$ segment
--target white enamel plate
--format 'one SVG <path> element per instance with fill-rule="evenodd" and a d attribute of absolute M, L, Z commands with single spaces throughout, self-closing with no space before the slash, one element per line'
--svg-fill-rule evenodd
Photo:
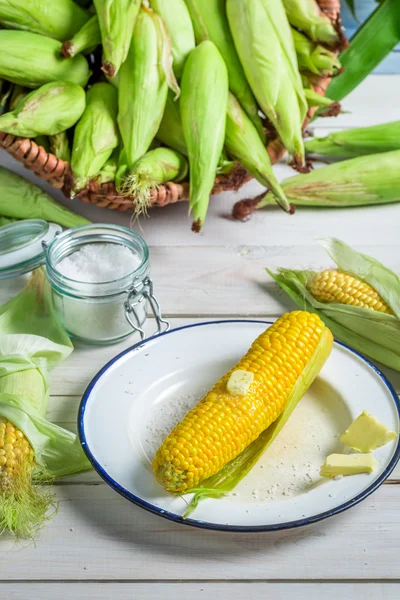
<path fill-rule="evenodd" d="M 364 358 L 341 344 L 335 343 L 332 353 L 319 376 L 301 401 L 278 437 L 250 472 L 230 495 L 217 499 L 204 499 L 188 519 L 181 519 L 187 505 L 183 498 L 170 495 L 155 481 L 151 469 L 151 460 L 158 446 L 173 427 L 219 377 L 240 359 L 254 340 L 270 323 L 263 321 L 230 320 L 194 325 L 177 329 L 133 346 L 108 363 L 91 382 L 83 397 L 79 411 L 79 430 L 82 446 L 95 469 L 113 489 L 140 507 L 171 520 L 205 528 L 234 531 L 261 531 L 283 529 L 305 525 L 333 515 L 352 507 L 378 488 L 392 471 L 399 459 L 400 445 L 397 439 L 374 452 L 379 467 L 372 473 L 345 477 L 339 480 L 327 480 L 319 477 L 319 468 L 329 453 L 349 451 L 339 442 L 340 435 L 365 408 L 392 430 L 399 431 L 399 406 L 396 394 L 384 375 Z"/>

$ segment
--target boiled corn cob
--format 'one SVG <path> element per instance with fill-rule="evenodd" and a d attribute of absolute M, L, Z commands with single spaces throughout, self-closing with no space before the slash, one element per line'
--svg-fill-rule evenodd
<path fill-rule="evenodd" d="M 330 19 L 320 8 L 316 0 L 282 0 L 287 14 L 289 22 L 295 27 L 305 32 L 308 37 L 317 42 L 322 42 L 332 46 L 337 45 L 340 41 L 339 35 Z"/>
<path fill-rule="evenodd" d="M 307 284 L 307 288 L 317 301 L 328 303 L 338 303 L 367 308 L 389 314 L 394 314 L 391 309 L 374 289 L 374 288 L 367 283 L 349 274 L 336 270 L 326 270 L 314 275 Z"/>
<path fill-rule="evenodd" d="M 278 418 L 303 376 L 304 372 L 313 361 L 317 361 L 321 369 L 330 352 L 333 340 L 332 335 L 318 316 L 303 311 L 296 311 L 284 315 L 255 340 L 250 349 L 237 365 L 221 378 L 206 395 L 184 418 L 164 441 L 158 450 L 153 461 L 153 471 L 158 481 L 170 492 L 181 493 L 196 487 L 199 483 L 217 473 L 228 463 L 239 455 L 265 430 Z M 239 370 L 254 373 L 254 379 L 246 395 L 231 395 L 227 390 L 227 383 L 233 372 Z"/>
<path fill-rule="evenodd" d="M 194 28 L 197 43 L 207 40 L 211 41 L 216 45 L 222 56 L 226 64 L 228 72 L 230 89 L 238 100 L 249 117 L 255 126 L 262 140 L 265 141 L 265 135 L 262 122 L 258 112 L 258 106 L 252 91 L 247 80 L 242 66 L 235 48 L 226 15 L 225 0 L 185 0 L 190 12 Z"/>
<path fill-rule="evenodd" d="M 99 23 L 97 15 L 93 15 L 73 37 L 62 44 L 62 55 L 65 57 L 72 57 L 80 53 L 86 53 L 101 44 L 101 35 Z"/>
<path fill-rule="evenodd" d="M 337 54 L 318 44 L 312 42 L 304 35 L 295 29 L 291 29 L 297 55 L 299 70 L 305 70 L 320 76 L 335 76 L 340 72 L 341 68 L 340 61 Z"/>

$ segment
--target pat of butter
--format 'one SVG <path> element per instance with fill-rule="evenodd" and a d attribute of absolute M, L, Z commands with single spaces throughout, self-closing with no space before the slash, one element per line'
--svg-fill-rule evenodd
<path fill-rule="evenodd" d="M 327 458 L 321 468 L 320 473 L 321 476 L 331 478 L 341 475 L 345 476 L 363 473 L 371 473 L 376 467 L 376 458 L 371 454 L 352 454 L 348 455 L 342 454 L 330 454 Z"/>
<path fill-rule="evenodd" d="M 389 430 L 385 425 L 381 423 L 372 415 L 364 410 L 355 420 L 343 434 L 340 438 L 341 442 L 358 451 L 363 452 L 369 452 L 376 449 L 397 438 L 396 432 Z"/>
<path fill-rule="evenodd" d="M 254 373 L 243 370 L 234 370 L 231 374 L 229 379 L 227 383 L 227 389 L 230 394 L 234 395 L 238 395 L 245 396 L 248 392 L 251 385 L 254 379 Z"/>

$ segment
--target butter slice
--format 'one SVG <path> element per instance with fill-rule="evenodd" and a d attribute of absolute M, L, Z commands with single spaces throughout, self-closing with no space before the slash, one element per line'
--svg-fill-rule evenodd
<path fill-rule="evenodd" d="M 371 454 L 352 454 L 348 455 L 342 454 L 330 454 L 327 458 L 321 468 L 320 475 L 324 477 L 331 478 L 342 475 L 342 476 L 353 475 L 363 473 L 371 473 L 376 467 L 376 458 Z"/>
<path fill-rule="evenodd" d="M 245 396 L 248 392 L 251 385 L 254 379 L 254 373 L 243 370 L 234 370 L 231 374 L 229 379 L 227 383 L 227 389 L 230 394 L 234 395 L 238 395 Z"/>
<path fill-rule="evenodd" d="M 364 410 L 362 414 L 358 416 L 355 420 L 343 434 L 340 438 L 341 442 L 358 451 L 363 452 L 369 452 L 376 449 L 397 438 L 396 432 L 389 430 L 385 425 L 381 423 L 371 414 Z"/>

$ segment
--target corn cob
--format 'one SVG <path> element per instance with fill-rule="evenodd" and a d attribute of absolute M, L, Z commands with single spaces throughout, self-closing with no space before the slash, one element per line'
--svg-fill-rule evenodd
<path fill-rule="evenodd" d="M 51 153 L 55 155 L 58 158 L 66 162 L 70 162 L 71 155 L 67 133 L 66 131 L 65 131 L 58 134 L 51 136 L 49 140 Z"/>
<path fill-rule="evenodd" d="M 75 57 L 67 59 L 60 57 L 61 48 L 62 44 L 56 40 L 33 33 L 22 31 L 16 31 L 0 30 L 0 78 L 4 78 L 14 83 L 31 88 L 36 88 L 46 83 L 57 81 L 62 81 L 74 83 L 85 86 L 90 74 L 87 62 L 84 57 L 79 55 Z"/>
<path fill-rule="evenodd" d="M 160 29 L 160 18 L 151 10 L 142 7 L 139 13 L 127 59 L 120 70 L 118 90 L 119 94 L 119 105 L 118 122 L 124 146 L 128 168 L 131 169 L 137 161 L 148 149 L 157 132 L 163 115 L 168 93 L 168 83 L 166 73 L 162 64 L 164 49 L 163 33 Z"/>
<path fill-rule="evenodd" d="M 198 404 L 184 418 L 174 429 L 159 448 L 153 461 L 153 471 L 158 481 L 170 492 L 181 493 L 197 487 L 199 483 L 217 473 L 228 463 L 240 454 L 279 417 L 310 363 L 316 360 L 321 368 L 330 352 L 333 340 L 332 335 L 317 316 L 306 312 L 296 311 L 285 314 L 254 341 L 250 349 L 237 365 L 221 378 Z M 254 375 L 253 382 L 244 396 L 230 394 L 227 390 L 227 384 L 233 372 L 243 370 Z"/>
<path fill-rule="evenodd" d="M 292 34 L 300 70 L 304 70 L 320 76 L 336 76 L 341 70 L 341 66 L 340 61 L 337 55 L 323 46 L 312 42 L 303 34 L 292 28 Z"/>
<path fill-rule="evenodd" d="M 177 78 L 181 77 L 186 59 L 191 50 L 195 47 L 195 38 L 192 24 L 189 12 L 184 0 L 151 0 L 150 5 L 159 16 L 163 19 L 171 39 L 174 72 Z"/>
<path fill-rule="evenodd" d="M 122 64 L 126 59 L 129 49 L 135 24 L 141 4 L 141 0 L 93 0 L 99 20 L 104 56 L 102 70 L 110 77 L 114 77 L 118 72 Z"/>
<path fill-rule="evenodd" d="M 302 138 L 302 126 L 307 110 L 307 106 L 297 63 L 293 40 L 281 0 L 275 0 L 273 4 L 265 0 L 227 0 L 227 14 L 234 41 L 247 78 L 263 112 L 268 116 L 295 162 L 301 166 L 304 162 L 304 150 Z"/>
<path fill-rule="evenodd" d="M 113 150 L 118 146 L 119 140 L 117 125 L 118 95 L 116 89 L 108 83 L 99 82 L 93 85 L 87 93 L 87 106 L 75 129 L 71 159 L 71 165 L 73 176 L 72 194 L 86 186 L 89 180 L 97 174 L 111 155 Z"/>
<path fill-rule="evenodd" d="M 180 101 L 180 109 L 184 134 L 189 156 L 190 172 L 190 192 L 189 197 L 190 207 L 193 211 L 193 231 L 200 231 L 205 219 L 218 164 L 224 143 L 227 105 L 229 89 L 227 70 L 223 58 L 214 44 L 209 41 L 203 41 L 192 52 L 186 61 L 181 84 L 182 91 Z"/>
<path fill-rule="evenodd" d="M 257 103 L 247 80 L 242 66 L 235 48 L 226 15 L 225 0 L 190 0 L 185 0 L 191 15 L 197 43 L 207 40 L 212 41 L 217 47 L 225 61 L 228 71 L 230 90 L 236 97 L 255 126 L 262 140 L 265 141 L 265 135 L 262 121 L 259 115 Z"/>
<path fill-rule="evenodd" d="M 0 494 L 10 489 L 15 483 L 16 478 L 23 473 L 30 477 L 33 466 L 34 454 L 30 445 L 24 434 L 11 423 L 5 419 L 0 417 Z"/>
<path fill-rule="evenodd" d="M 347 130 L 334 132 L 323 138 L 312 138 L 305 143 L 306 152 L 334 158 L 354 158 L 363 155 L 374 154 L 382 152 L 387 152 L 400 149 L 400 121 L 368 127 L 351 129 Z"/>
<path fill-rule="evenodd" d="M 168 148 L 160 147 L 149 151 L 139 159 L 133 168 L 125 178 L 121 188 L 121 194 L 134 197 L 134 218 L 143 214 L 147 215 L 148 209 L 151 204 L 151 193 L 158 188 L 158 186 L 169 181 L 180 181 L 185 178 L 188 172 L 188 164 L 186 158 L 174 150 Z"/>
<path fill-rule="evenodd" d="M 271 189 L 279 205 L 287 212 L 291 212 L 291 208 L 274 174 L 268 153 L 254 126 L 234 96 L 230 92 L 228 100 L 228 105 L 226 126 L 225 145 L 230 155 L 239 160 L 252 174 L 261 184 Z"/>
<path fill-rule="evenodd" d="M 19 29 L 28 31 L 46 36 L 62 41 L 71 37 L 81 28 L 88 19 L 87 13 L 75 4 L 74 0 L 58 0 L 55 2 L 52 0 L 20 0 L 16 1 L 10 0 L 0 0 L 0 24 L 7 29 Z"/>
<path fill-rule="evenodd" d="M 336 270 L 325 270 L 313 276 L 307 283 L 307 288 L 318 302 L 334 303 L 338 303 L 366 308 L 389 314 L 394 314 L 391 309 L 379 295 L 374 288 L 367 283 L 349 274 Z"/>
<path fill-rule="evenodd" d="M 322 42 L 328 45 L 333 46 L 339 45 L 340 37 L 330 19 L 320 8 L 316 0 L 283 0 L 284 7 L 291 25 L 305 32 L 310 39 L 316 42 Z"/>
<path fill-rule="evenodd" d="M 101 42 L 101 35 L 99 23 L 97 15 L 92 16 L 72 38 L 63 43 L 61 51 L 64 57 L 72 57 L 80 53 L 86 53 L 96 48 Z"/>
<path fill-rule="evenodd" d="M 85 94 L 82 87 L 73 83 L 61 82 L 52 82 L 44 85 L 25 96 L 14 111 L 3 114 L 0 118 L 0 131 L 19 136 L 32 138 L 38 135 L 55 135 L 73 126 L 81 116 L 85 108 Z"/>
<path fill-rule="evenodd" d="M 307 174 L 295 176 L 284 181 L 282 187 L 288 199 L 296 205 L 330 207 L 346 207 L 389 203 L 400 201 L 400 173 L 398 166 L 400 159 L 400 150 L 356 158 L 317 169 Z M 275 202 L 273 195 L 269 191 L 264 198 L 258 203 L 257 209 Z"/>
<path fill-rule="evenodd" d="M 188 152 L 185 140 L 179 106 L 179 101 L 174 99 L 174 96 L 171 89 L 168 94 L 163 116 L 157 133 L 157 139 L 167 146 L 177 151 L 187 157 Z"/>

